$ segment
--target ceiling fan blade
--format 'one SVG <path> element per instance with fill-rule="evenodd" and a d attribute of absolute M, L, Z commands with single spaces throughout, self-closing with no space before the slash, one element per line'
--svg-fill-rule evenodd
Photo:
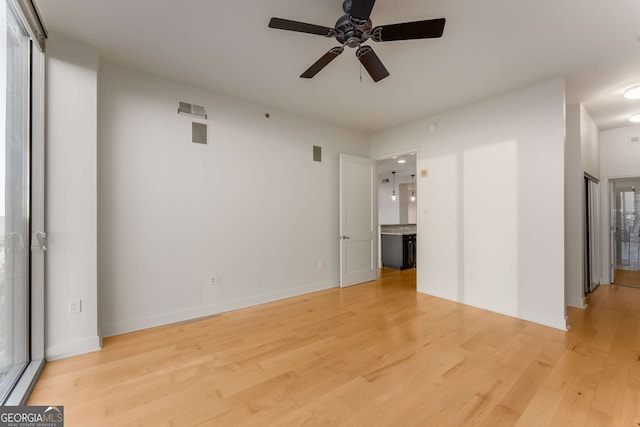
<path fill-rule="evenodd" d="M 270 21 L 268 27 L 272 28 L 291 31 L 306 33 L 319 35 L 327 37 L 332 37 L 336 31 L 332 28 L 311 24 L 273 17 Z"/>
<path fill-rule="evenodd" d="M 312 78 L 343 52 L 344 48 L 342 46 L 338 47 L 334 47 L 317 61 L 308 69 L 299 77 L 308 79 Z"/>
<path fill-rule="evenodd" d="M 357 50 L 356 55 L 362 64 L 375 82 L 377 82 L 389 76 L 389 73 L 379 58 L 370 46 L 362 46 Z"/>
<path fill-rule="evenodd" d="M 375 0 L 353 0 L 349 14 L 353 18 L 357 20 L 362 21 L 366 23 L 370 17 L 372 10 L 374 6 Z"/>
<path fill-rule="evenodd" d="M 436 38 L 442 37 L 446 19 L 444 18 L 435 19 L 380 26 L 374 28 L 372 32 L 372 39 L 377 42 L 381 42 L 401 40 Z"/>

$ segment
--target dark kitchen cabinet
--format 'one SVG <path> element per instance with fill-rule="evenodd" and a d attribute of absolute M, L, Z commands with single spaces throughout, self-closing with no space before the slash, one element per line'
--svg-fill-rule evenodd
<path fill-rule="evenodd" d="M 416 265 L 416 234 L 409 234 L 405 235 L 395 234 L 382 234 L 382 261 L 383 267 L 403 270 L 401 269 L 414 268 Z"/>

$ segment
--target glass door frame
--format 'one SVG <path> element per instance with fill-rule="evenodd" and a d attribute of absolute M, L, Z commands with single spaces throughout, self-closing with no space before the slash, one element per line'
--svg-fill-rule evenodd
<path fill-rule="evenodd" d="M 46 363 L 44 356 L 45 334 L 44 320 L 45 308 L 45 252 L 46 248 L 45 219 L 45 55 L 45 44 L 46 30 L 42 24 L 35 6 L 31 0 L 6 0 L 17 12 L 31 39 L 30 60 L 30 101 L 29 128 L 30 184 L 29 240 L 25 243 L 31 245 L 29 272 L 29 302 L 28 306 L 29 338 L 29 360 L 22 374 L 4 401 L 0 403 L 4 405 L 21 405 L 25 404 Z"/>

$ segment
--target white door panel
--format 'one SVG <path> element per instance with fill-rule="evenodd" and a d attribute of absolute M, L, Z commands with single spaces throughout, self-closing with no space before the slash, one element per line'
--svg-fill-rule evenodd
<path fill-rule="evenodd" d="M 377 224 L 375 186 L 375 163 L 370 159 L 341 154 L 340 159 L 340 268 L 340 281 L 341 287 L 348 286 L 376 279 L 378 270 L 376 262 L 377 246 Z"/>

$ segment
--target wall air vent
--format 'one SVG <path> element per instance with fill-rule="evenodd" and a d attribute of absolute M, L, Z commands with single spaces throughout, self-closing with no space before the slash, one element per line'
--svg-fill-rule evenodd
<path fill-rule="evenodd" d="M 202 118 L 207 119 L 206 109 L 204 106 L 193 104 L 187 102 L 179 101 L 178 114 L 186 114 Z"/>
<path fill-rule="evenodd" d="M 385 184 L 390 182 L 390 179 L 388 178 L 383 178 L 381 181 L 382 184 Z"/>
<path fill-rule="evenodd" d="M 630 145 L 636 145 L 640 144 L 640 137 L 632 137 L 630 140 Z"/>
<path fill-rule="evenodd" d="M 207 125 L 203 123 L 192 122 L 192 142 L 200 144 L 207 144 Z"/>

